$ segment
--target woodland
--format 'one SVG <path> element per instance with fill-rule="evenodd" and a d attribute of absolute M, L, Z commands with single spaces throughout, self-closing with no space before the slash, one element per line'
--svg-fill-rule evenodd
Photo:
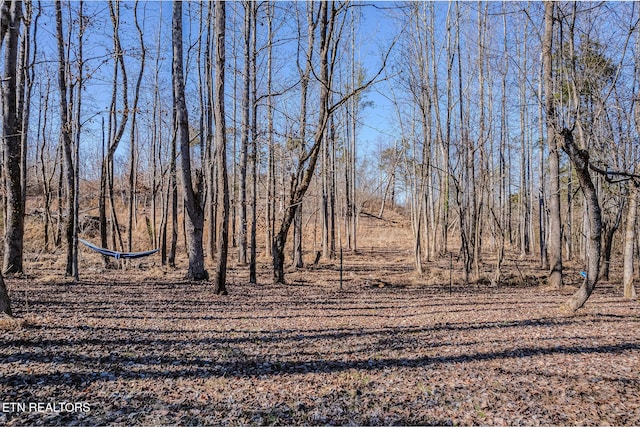
<path fill-rule="evenodd" d="M 634 2 L 565 2 L 153 1 L 70 1 L 0 0 L 1 101 L 0 222 L 0 423 L 8 425 L 196 424 L 215 425 L 357 424 L 364 425 L 640 424 L 640 316 L 635 287 L 640 259 L 638 204 L 640 181 L 640 7 Z"/>

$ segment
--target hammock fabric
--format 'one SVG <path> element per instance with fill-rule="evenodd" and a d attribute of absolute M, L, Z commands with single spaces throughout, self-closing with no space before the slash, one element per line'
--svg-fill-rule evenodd
<path fill-rule="evenodd" d="M 82 239 L 78 239 L 80 242 L 89 248 L 105 256 L 113 257 L 118 260 L 119 259 L 132 259 L 139 258 L 151 255 L 159 251 L 159 249 L 141 252 L 120 252 L 111 250 L 104 248 L 99 247 L 94 245 L 89 242 Z"/>

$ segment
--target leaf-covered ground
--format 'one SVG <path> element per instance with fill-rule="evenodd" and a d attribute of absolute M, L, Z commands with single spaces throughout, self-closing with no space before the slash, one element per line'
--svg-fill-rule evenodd
<path fill-rule="evenodd" d="M 77 285 L 57 279 L 20 278 L 8 280 L 16 311 L 25 318 L 22 324 L 6 321 L 0 325 L 0 401 L 29 403 L 86 402 L 90 411 L 6 411 L 0 414 L 0 424 L 14 425 L 247 424 L 444 424 L 523 424 L 640 425 L 640 313 L 637 302 L 623 301 L 618 288 L 602 286 L 578 315 L 568 316 L 557 309 L 567 294 L 545 290 L 534 280 L 449 286 L 446 268 L 439 272 L 440 284 L 418 280 L 399 267 L 391 253 L 370 253 L 368 268 L 347 259 L 342 290 L 336 265 L 289 274 L 289 286 L 272 286 L 266 268 L 257 286 L 244 282 L 245 270 L 231 272 L 230 296 L 214 296 L 211 284 L 183 282 L 176 273 L 166 273 L 159 281 L 152 271 L 137 281 L 135 270 L 123 273 L 95 271 Z"/>

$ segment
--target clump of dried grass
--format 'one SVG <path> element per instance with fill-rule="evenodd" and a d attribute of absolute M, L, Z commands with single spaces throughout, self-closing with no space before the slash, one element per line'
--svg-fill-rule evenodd
<path fill-rule="evenodd" d="M 3 313 L 0 313 L 0 331 L 14 330 L 20 328 L 24 327 L 27 323 L 25 319 L 17 317 L 13 317 Z"/>

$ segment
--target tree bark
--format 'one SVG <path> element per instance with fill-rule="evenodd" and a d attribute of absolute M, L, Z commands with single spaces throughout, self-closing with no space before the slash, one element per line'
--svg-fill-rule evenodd
<path fill-rule="evenodd" d="M 152 135 L 151 151 L 152 163 L 152 224 L 154 236 L 154 243 L 156 247 L 160 246 L 161 261 L 161 265 L 166 265 L 166 258 L 167 204 L 164 200 L 164 194 L 163 189 L 164 181 L 162 174 L 158 183 L 158 163 L 162 171 L 162 164 L 158 158 L 158 153 L 162 153 L 162 129 L 160 115 L 159 73 L 160 69 L 160 55 L 156 55 L 155 62 L 152 123 L 154 128 Z M 156 215 L 159 191 L 161 195 L 161 221 L 158 228 Z M 159 29 L 156 47 L 157 51 L 160 51 L 162 33 Z M 159 15 L 159 19 L 162 20 L 162 8 L 160 8 Z"/>
<path fill-rule="evenodd" d="M 547 136 L 549 149 L 549 238 L 547 242 L 549 266 L 550 270 L 547 281 L 552 288 L 562 288 L 562 246 L 560 204 L 559 160 L 558 141 L 558 130 L 556 112 L 554 104 L 552 59 L 553 21 L 554 2 L 546 1 L 545 6 L 545 25 L 542 50 L 544 74 L 544 89 Z"/>
<path fill-rule="evenodd" d="M 216 294 L 226 295 L 226 274 L 228 251 L 229 229 L 229 194 L 226 159 L 226 138 L 224 90 L 225 44 L 225 2 L 221 0 L 215 0 L 215 17 L 216 21 L 215 30 L 216 47 L 215 86 L 215 106 L 214 113 L 217 168 L 217 204 L 221 212 L 217 215 L 219 223 L 218 224 L 217 255 L 215 289 Z"/>
<path fill-rule="evenodd" d="M 307 110 L 309 81 L 313 65 L 312 61 L 314 49 L 315 37 L 315 32 L 318 22 L 314 19 L 315 7 L 315 3 L 311 2 L 306 4 L 307 12 L 307 46 L 305 66 L 304 70 L 298 65 L 301 83 L 300 95 L 299 134 L 301 152 L 304 152 L 304 147 L 306 147 L 307 133 Z M 296 207 L 296 213 L 294 217 L 294 224 L 293 235 L 294 239 L 293 250 L 293 263 L 296 268 L 301 268 L 304 266 L 302 233 L 302 203 Z M 325 156 L 323 156 L 323 168 L 322 205 L 323 219 L 326 219 L 326 179 L 325 169 L 326 165 Z M 327 229 L 325 220 L 323 230 L 323 252 L 325 257 L 328 256 L 326 231 Z M 301 38 L 298 42 L 300 47 L 302 39 Z M 322 144 L 327 144 L 324 140 Z M 326 145 L 322 145 L 324 150 Z"/>
<path fill-rule="evenodd" d="M 136 0 L 134 7 L 134 19 L 139 38 L 141 55 L 140 60 L 140 67 L 136 82 L 132 115 L 132 122 L 130 136 L 130 154 L 129 185 L 129 204 L 128 227 L 128 251 L 133 251 L 133 231 L 136 201 L 136 145 L 137 123 L 137 117 L 141 83 L 144 75 L 146 55 L 146 48 L 144 42 L 143 33 L 138 18 L 138 1 Z"/>
<path fill-rule="evenodd" d="M 44 245 L 44 250 L 49 251 L 49 229 L 51 222 L 51 181 L 55 175 L 55 168 L 48 177 L 47 174 L 47 169 L 45 161 L 45 155 L 47 144 L 47 128 L 49 105 L 50 81 L 48 79 L 44 96 L 41 89 L 40 94 L 41 99 L 44 98 L 43 104 L 44 108 L 41 108 L 39 113 L 38 140 L 42 139 L 42 143 L 38 145 L 38 155 L 40 163 L 39 167 L 39 171 L 42 183 L 44 202 L 44 225 L 43 229 Z M 42 121 L 42 126 L 39 125 Z"/>
<path fill-rule="evenodd" d="M 22 174 L 21 170 L 22 166 L 21 146 L 22 126 L 18 105 L 23 103 L 19 101 L 18 80 L 18 50 L 20 29 L 22 18 L 22 1 L 11 1 L 4 61 L 3 105 L 4 167 L 6 178 L 6 222 L 3 269 L 4 273 L 21 273 L 23 269 L 24 208 L 23 201 Z"/>
<path fill-rule="evenodd" d="M 28 173 L 27 162 L 29 143 L 29 135 L 31 108 L 31 101 L 35 77 L 35 63 L 38 56 L 37 44 L 33 42 L 37 39 L 38 22 L 42 12 L 42 8 L 40 7 L 33 23 L 33 2 L 29 0 L 25 4 L 25 12 L 23 16 L 24 28 L 24 34 L 21 41 L 20 56 L 20 64 L 21 69 L 19 85 L 20 94 L 18 99 L 20 104 L 18 110 L 21 117 L 21 186 L 23 195 L 22 200 L 22 209 L 23 215 L 26 214 L 26 206 Z M 21 237 L 24 241 L 24 232 Z M 31 28 L 33 28 L 33 34 L 31 34 Z"/>
<path fill-rule="evenodd" d="M 84 72 L 83 39 L 86 27 L 84 13 L 84 1 L 80 0 L 78 7 L 78 22 L 80 22 L 80 27 L 78 31 L 77 74 L 77 81 L 76 98 L 74 103 L 74 138 L 75 142 L 74 153 L 74 179 L 73 202 L 74 206 L 73 227 L 72 272 L 74 280 L 79 280 L 78 247 L 79 216 L 80 178 L 80 145 L 82 126 L 81 116 L 82 114 L 82 98 L 84 86 Z"/>
<path fill-rule="evenodd" d="M 630 299 L 634 299 L 637 297 L 634 283 L 634 250 L 636 223 L 636 219 L 638 199 L 639 189 L 637 185 L 632 184 L 630 190 L 625 231 L 623 259 L 623 275 L 624 297 Z"/>
<path fill-rule="evenodd" d="M 601 276 L 603 280 L 609 280 L 611 258 L 615 233 L 618 229 L 622 219 L 624 207 L 624 198 L 623 201 L 619 204 L 615 219 L 612 224 L 608 224 L 606 220 L 603 223 L 604 238 L 603 257 Z"/>
<path fill-rule="evenodd" d="M 274 239 L 272 250 L 274 274 L 274 282 L 285 284 L 284 269 L 284 250 L 288 233 L 297 211 L 298 206 L 302 201 L 312 179 L 329 118 L 329 75 L 328 58 L 331 35 L 329 24 L 328 2 L 321 2 L 320 7 L 320 73 L 319 78 L 321 87 L 320 91 L 318 123 L 315 133 L 313 144 L 310 148 L 309 153 L 300 160 L 296 173 L 292 174 L 290 186 L 289 205 L 285 207 L 284 215 L 279 230 Z M 308 163 L 305 168 L 305 158 Z"/>
<path fill-rule="evenodd" d="M 582 285 L 578 290 L 565 304 L 571 311 L 576 311 L 583 306 L 593 291 L 599 278 L 601 251 L 601 235 L 602 225 L 600 208 L 595 187 L 591 179 L 589 168 L 589 156 L 587 151 L 578 149 L 574 142 L 572 133 L 569 129 L 564 129 L 560 132 L 563 139 L 562 149 L 567 153 L 573 164 L 584 195 L 587 214 L 587 218 L 589 227 L 588 231 L 587 264 L 587 275 Z"/>
<path fill-rule="evenodd" d="M 0 312 L 10 316 L 14 316 L 13 315 L 11 307 L 11 303 L 4 280 L 2 275 L 0 273 Z"/>
<path fill-rule="evenodd" d="M 248 155 L 250 124 L 250 82 L 251 30 L 251 16 L 252 2 L 246 0 L 243 2 L 244 8 L 244 67 L 242 97 L 242 126 L 240 161 L 240 173 L 239 204 L 238 208 L 239 214 L 239 226 L 237 239 L 238 249 L 238 263 L 242 265 L 247 265 L 247 177 Z"/>
<path fill-rule="evenodd" d="M 214 128 L 213 124 L 214 120 L 213 115 L 214 106 L 213 57 L 213 44 L 214 4 L 209 1 L 207 12 L 206 40 L 205 51 L 205 87 L 206 93 L 205 100 L 206 118 L 205 122 L 206 142 L 206 161 L 207 201 L 207 205 L 206 209 L 209 215 L 207 249 L 208 258 L 213 262 L 215 258 L 217 233 L 216 190 L 216 173 L 214 149 Z"/>
<path fill-rule="evenodd" d="M 266 205 L 265 244 L 265 254 L 269 259 L 271 256 L 271 247 L 273 239 L 275 223 L 275 214 L 276 178 L 274 124 L 273 115 L 273 105 L 272 96 L 267 97 L 267 136 L 268 140 L 267 179 Z M 271 93 L 272 89 L 273 75 L 273 24 L 274 6 L 272 2 L 267 2 L 267 21 L 268 31 L 267 54 L 267 93 Z"/>
<path fill-rule="evenodd" d="M 258 161 L 258 143 L 257 114 L 258 110 L 257 95 L 257 24 L 258 4 L 255 2 L 251 2 L 251 59 L 250 63 L 251 85 L 251 108 L 252 112 L 251 125 L 251 175 L 252 179 L 251 184 L 251 218 L 249 244 L 249 282 L 253 284 L 257 283 L 257 243 L 256 239 L 257 229 L 257 199 Z"/>
<path fill-rule="evenodd" d="M 181 173 L 186 214 L 186 225 L 189 261 L 187 277 L 191 280 L 208 280 L 208 274 L 205 269 L 203 243 L 204 220 L 203 199 L 204 193 L 202 172 L 198 170 L 195 174 L 195 189 L 192 177 L 188 115 L 185 97 L 185 86 L 183 72 L 182 23 L 182 2 L 174 2 L 173 7 L 173 24 L 172 29 L 173 63 L 172 71 L 174 91 L 174 101 L 176 116 L 177 137 L 180 145 L 181 167 Z"/>
<path fill-rule="evenodd" d="M 175 263 L 177 249 L 178 231 L 178 202 L 177 179 L 177 167 L 176 163 L 177 153 L 177 138 L 176 133 L 174 130 L 171 142 L 171 156 L 169 168 L 169 180 L 167 192 L 167 215 L 169 208 L 169 203 L 171 207 L 171 238 L 168 256 L 168 265 L 173 268 L 177 267 Z"/>
<path fill-rule="evenodd" d="M 109 10 L 113 28 L 113 41 L 114 57 L 111 107 L 109 122 L 109 141 L 103 173 L 106 173 L 105 183 L 106 187 L 102 190 L 107 192 L 109 199 L 112 236 L 112 245 L 114 249 L 119 246 L 123 251 L 124 249 L 115 203 L 114 180 L 114 160 L 116 151 L 123 136 L 125 131 L 129 116 L 128 91 L 128 81 L 124 59 L 124 51 L 121 45 L 119 29 L 120 29 L 120 4 L 109 1 Z M 122 116 L 119 125 L 117 122 L 117 108 L 116 104 L 118 91 L 120 88 L 122 92 Z M 105 239 L 102 243 L 104 247 L 109 247 L 108 243 Z M 122 76 L 122 80 L 118 83 L 118 75 L 120 72 Z M 101 215 L 107 215 L 105 210 Z M 101 197 L 105 197 L 102 192 Z M 103 236 L 107 236 L 106 231 Z"/>
<path fill-rule="evenodd" d="M 74 200 L 75 184 L 72 154 L 71 124 L 68 115 L 67 92 L 67 81 L 66 64 L 64 50 L 65 41 L 64 40 L 62 24 L 62 12 L 61 1 L 57 0 L 55 4 L 56 12 L 56 25 L 58 56 L 58 81 L 60 100 L 61 137 L 63 149 L 63 154 L 67 192 L 66 197 L 67 215 L 65 229 L 65 234 L 67 245 L 67 261 L 65 275 L 69 276 L 73 275 L 73 264 L 74 218 L 76 214 Z"/>
<path fill-rule="evenodd" d="M 289 193 L 280 225 L 272 246 L 272 256 L 274 271 L 274 281 L 278 283 L 285 283 L 284 272 L 284 249 L 287 237 L 297 209 L 298 204 L 302 202 L 314 175 L 322 143 L 331 115 L 349 100 L 370 86 L 385 68 L 388 52 L 381 67 L 373 78 L 341 97 L 329 107 L 330 94 L 332 90 L 332 81 L 329 70 L 329 55 L 336 17 L 340 11 L 336 7 L 335 2 L 330 2 L 320 2 L 319 18 L 320 22 L 320 70 L 317 74 L 320 88 L 318 120 L 312 144 L 302 154 L 295 171 L 290 175 Z M 329 4 L 331 9 L 329 14 Z"/>
<path fill-rule="evenodd" d="M 5 142 L 5 153 L 10 150 L 8 146 L 14 147 L 20 143 L 19 123 L 16 112 L 17 58 L 17 50 L 20 21 L 19 17 L 22 10 L 22 3 L 18 1 L 13 1 L 8 9 L 3 7 L 0 18 L 3 24 L 0 36 L 0 46 L 4 43 L 5 33 L 9 34 L 5 54 L 5 69 L 3 93 L 3 138 Z M 0 312 L 12 316 L 10 299 L 1 272 L 0 274 Z M 21 206 L 23 202 L 19 199 L 7 206 L 7 217 L 9 214 L 9 210 L 13 210 L 17 201 Z M 22 267 L 22 239 L 20 239 L 19 246 L 20 253 L 19 262 L 20 271 Z M 5 266 L 7 263 L 7 248 L 5 243 Z M 8 171 L 11 181 L 13 177 L 12 171 Z M 9 239 L 12 235 L 6 234 L 4 239 Z M 9 195 L 11 190 L 7 188 Z"/>

